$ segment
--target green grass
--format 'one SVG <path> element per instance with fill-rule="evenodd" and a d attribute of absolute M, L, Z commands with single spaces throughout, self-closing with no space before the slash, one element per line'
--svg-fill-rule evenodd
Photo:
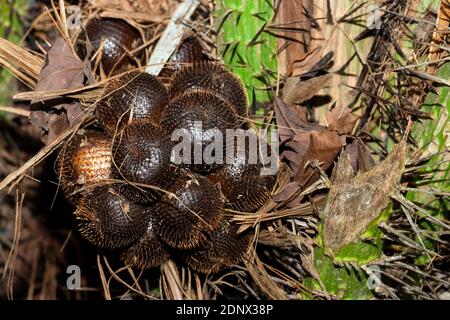
<path fill-rule="evenodd" d="M 25 14 L 28 4 L 28 0 L 15 0 L 12 8 L 8 2 L 9 1 L 0 1 L 0 36 L 7 39 L 12 42 L 17 43 L 20 41 L 23 31 L 23 27 L 19 17 Z M 11 101 L 11 95 L 14 91 L 16 87 L 16 84 L 12 75 L 7 71 L 0 68 L 0 105 L 8 105 Z M 2 112 L 0 110 L 0 116 L 3 116 Z"/>
<path fill-rule="evenodd" d="M 230 66 L 231 71 L 235 74 L 242 80 L 246 87 L 250 104 L 251 105 L 255 102 L 264 103 L 272 100 L 272 92 L 268 88 L 275 83 L 277 74 L 277 63 L 276 56 L 277 46 L 276 37 L 267 31 L 267 26 L 271 23 L 274 13 L 271 0 L 226 0 L 224 1 L 217 1 L 215 15 L 217 23 L 219 51 L 225 63 Z"/>

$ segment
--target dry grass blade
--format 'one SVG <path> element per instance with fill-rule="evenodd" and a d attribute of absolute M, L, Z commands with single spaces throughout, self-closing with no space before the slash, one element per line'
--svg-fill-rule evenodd
<path fill-rule="evenodd" d="M 147 294 L 141 289 L 137 278 L 135 277 L 133 272 L 131 268 L 127 266 L 121 268 L 115 271 L 112 269 L 108 261 L 107 257 L 103 256 L 103 259 L 106 266 L 111 275 L 110 279 L 107 282 L 109 285 L 111 278 L 113 278 L 123 285 L 131 291 L 143 297 L 148 299 L 155 300 L 156 298 L 152 296 Z M 133 286 L 129 284 L 124 280 L 120 277 L 119 278 L 118 274 L 123 271 L 128 271 L 133 279 L 134 283 L 133 282 Z M 137 289 L 134 287 L 136 285 Z"/>
<path fill-rule="evenodd" d="M 13 287 L 14 273 L 15 269 L 14 266 L 17 258 L 20 238 L 21 234 L 22 216 L 22 207 L 25 194 L 23 193 L 19 195 L 19 191 L 16 189 L 16 208 L 15 217 L 14 234 L 13 241 L 9 255 L 4 267 L 3 277 L 7 276 L 7 290 L 8 298 L 12 300 L 13 298 Z"/>
<path fill-rule="evenodd" d="M 443 277 L 437 277 L 429 274 L 420 270 L 418 267 L 409 265 L 405 263 L 400 261 L 396 261 L 395 264 L 403 268 L 414 272 L 428 278 L 432 279 L 441 283 L 443 284 L 441 285 L 449 285 L 448 281 Z"/>
<path fill-rule="evenodd" d="M 109 285 L 104 272 L 102 264 L 100 259 L 100 255 L 98 253 L 97 256 L 97 265 L 101 281 L 103 289 L 104 298 L 107 300 L 111 300 L 111 294 L 109 289 Z"/>
<path fill-rule="evenodd" d="M 44 60 L 40 57 L 27 50 L 0 37 L 0 66 L 2 66 L 8 70 L 18 79 L 31 88 L 34 88 L 39 77 L 39 74 L 44 64 Z"/>
<path fill-rule="evenodd" d="M 161 282 L 161 292 L 164 298 L 168 299 L 177 300 L 183 300 L 185 293 L 182 287 L 182 282 L 179 275 L 176 264 L 172 260 L 168 260 L 162 267 Z"/>
<path fill-rule="evenodd" d="M 421 79 L 426 80 L 437 83 L 437 84 L 444 85 L 450 87 L 450 81 L 447 80 L 424 72 L 409 70 L 411 69 L 405 69 L 405 71 L 413 76 L 417 77 Z"/>
<path fill-rule="evenodd" d="M 414 231 L 421 245 L 425 250 L 426 248 L 421 235 L 416 224 L 417 223 L 413 221 L 409 212 L 403 205 L 402 208 L 402 209 L 405 214 L 406 217 L 408 222 Z M 428 254 L 427 252 L 428 257 L 430 257 Z"/>
<path fill-rule="evenodd" d="M 255 282 L 255 283 L 261 291 L 263 293 L 270 299 L 280 300 L 284 300 L 288 299 L 287 295 L 274 281 L 267 271 L 260 259 L 255 255 L 254 259 L 250 260 L 244 259 L 245 266 L 247 271 Z"/>
<path fill-rule="evenodd" d="M 205 284 L 202 284 L 199 275 L 195 274 L 195 281 L 197 297 L 198 300 L 203 300 L 207 299 L 207 294 L 204 292 Z"/>
<path fill-rule="evenodd" d="M 64 96 L 71 98 L 84 100 L 90 102 L 94 102 L 98 100 L 102 95 L 104 86 L 109 82 L 113 80 L 121 77 L 128 73 L 134 73 L 137 69 L 133 69 L 133 70 L 122 73 L 101 81 L 96 82 L 79 88 L 64 89 L 58 90 L 36 91 L 22 92 L 15 95 L 13 97 L 14 100 L 42 100 Z M 120 88 L 118 88 L 110 93 L 111 94 Z M 138 70 L 144 70 L 142 68 Z"/>
<path fill-rule="evenodd" d="M 404 235 L 400 230 L 397 230 L 388 225 L 384 222 L 380 223 L 379 227 L 383 229 L 387 232 L 392 234 L 398 237 L 399 240 L 407 246 L 411 248 L 415 249 L 419 251 L 424 252 L 433 256 L 436 256 L 441 257 L 437 253 L 430 250 L 422 247 L 420 246 L 413 240 Z"/>
<path fill-rule="evenodd" d="M 403 208 L 408 211 L 412 213 L 415 213 L 429 221 L 435 223 L 448 230 L 450 230 L 450 225 L 447 224 L 433 216 L 428 212 L 414 203 L 407 199 L 403 196 L 401 194 L 397 193 L 398 194 L 395 194 L 393 198 L 399 202 L 400 202 Z"/>
<path fill-rule="evenodd" d="M 232 221 L 242 224 L 248 224 L 252 226 L 260 222 L 271 221 L 289 217 L 303 216 L 311 214 L 314 212 L 312 203 L 305 203 L 298 206 L 291 208 L 279 210 L 270 211 L 262 210 L 256 213 L 237 213 L 236 211 L 226 210 L 234 213 L 233 216 Z"/>
<path fill-rule="evenodd" d="M 12 107 L 4 106 L 0 106 L 0 111 L 2 111 L 13 114 L 26 117 L 28 118 L 30 115 L 30 111 L 29 111 L 22 109 Z"/>
<path fill-rule="evenodd" d="M 59 90 L 39 91 L 32 91 L 19 93 L 13 96 L 13 100 L 42 100 L 64 96 L 71 98 L 84 100 L 89 101 L 94 101 L 98 99 L 101 95 L 102 91 L 102 83 L 98 82 L 91 85 L 82 87 L 77 89 L 63 89 Z"/>

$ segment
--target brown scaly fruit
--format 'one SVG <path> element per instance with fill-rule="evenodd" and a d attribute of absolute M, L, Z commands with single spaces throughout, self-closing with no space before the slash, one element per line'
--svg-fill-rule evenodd
<path fill-rule="evenodd" d="M 210 62 L 200 62 L 184 68 L 179 72 L 175 74 L 168 90 L 170 99 L 173 99 L 181 95 L 185 94 L 191 90 L 200 89 L 210 92 L 226 101 L 233 106 L 240 117 L 247 118 L 247 99 L 246 92 L 240 80 L 219 64 Z"/>
<path fill-rule="evenodd" d="M 142 269 L 146 269 L 159 266 L 165 262 L 170 256 L 169 248 L 162 242 L 156 234 L 154 228 L 154 219 L 151 218 L 147 230 L 141 238 L 129 248 L 125 249 L 121 256 L 122 261 L 128 266 L 135 267 Z"/>
<path fill-rule="evenodd" d="M 212 233 L 208 241 L 203 242 L 201 248 L 190 251 L 186 253 L 185 260 L 190 268 L 200 273 L 215 273 L 220 271 L 240 262 L 245 256 L 249 250 L 251 245 L 254 233 L 249 229 L 240 234 L 236 234 L 239 226 L 225 219 L 219 229 Z"/>
<path fill-rule="evenodd" d="M 84 238 L 93 244 L 101 248 L 112 249 L 120 248 L 129 245 L 138 239 L 146 232 L 151 216 L 148 209 L 136 203 L 130 201 L 110 187 L 106 186 L 101 186 L 95 188 L 89 192 L 85 193 L 78 203 L 75 215 L 79 222 L 79 231 Z"/>
<path fill-rule="evenodd" d="M 205 240 L 207 235 L 213 230 L 217 229 L 223 219 L 223 202 L 218 189 L 204 177 L 184 172 L 179 177 L 172 187 L 168 190 L 170 193 L 164 195 L 159 202 L 155 204 L 154 210 L 155 218 L 155 230 L 164 242 L 172 247 L 183 249 L 196 247 Z"/>
<path fill-rule="evenodd" d="M 125 74 L 117 78 L 113 78 L 106 86 L 96 109 L 96 113 L 99 120 L 105 127 L 111 136 L 116 136 L 122 128 L 133 121 L 144 119 L 158 124 L 163 111 L 168 102 L 168 98 L 167 91 L 163 84 L 155 77 L 149 74 L 137 71 L 133 71 Z"/>
<path fill-rule="evenodd" d="M 61 150 L 58 156 L 57 163 L 57 173 L 60 178 L 60 184 L 67 199 L 75 202 L 79 196 L 76 192 L 90 186 L 112 178 L 111 169 L 112 164 L 111 155 L 111 139 L 104 133 L 91 130 L 87 130 L 80 134 L 73 136 Z"/>

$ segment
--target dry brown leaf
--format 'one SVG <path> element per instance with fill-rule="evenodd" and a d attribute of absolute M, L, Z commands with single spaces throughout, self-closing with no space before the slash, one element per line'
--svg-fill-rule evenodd
<path fill-rule="evenodd" d="M 313 123 L 309 123 L 303 118 L 302 120 L 302 114 L 293 107 L 289 106 L 279 98 L 276 96 L 274 106 L 277 123 L 277 126 L 281 143 L 283 143 L 291 139 L 299 132 L 305 132 L 314 130 L 318 130 L 323 127 L 317 124 Z"/>
<path fill-rule="evenodd" d="M 314 10 L 314 0 L 284 0 L 277 3 L 276 14 L 273 25 L 273 30 L 276 34 L 279 53 L 277 54 L 278 66 L 281 74 L 287 76 L 291 75 L 295 69 L 295 62 L 304 60 L 311 42 L 311 36 L 310 32 L 313 23 L 310 18 Z"/>
<path fill-rule="evenodd" d="M 328 124 L 328 129 L 337 131 L 340 134 L 351 134 L 357 119 L 352 113 L 351 115 L 351 109 L 343 105 L 341 105 L 333 108 L 328 112 L 326 116 Z"/>
<path fill-rule="evenodd" d="M 58 38 L 47 53 L 46 61 L 44 66 L 41 71 L 35 90 L 38 91 L 49 91 L 67 89 L 76 89 L 82 87 L 86 78 L 92 80 L 88 61 L 82 62 L 75 56 L 71 48 L 63 38 Z M 49 144 L 68 128 L 73 125 L 82 113 L 81 103 L 77 102 L 66 103 L 63 99 L 42 102 L 36 101 L 32 101 L 32 110 L 30 116 L 30 120 L 33 125 L 43 129 L 41 139 L 45 144 Z"/>
<path fill-rule="evenodd" d="M 317 47 L 310 51 L 301 59 L 294 61 L 293 65 L 293 69 L 291 77 L 295 77 L 300 76 L 309 71 L 313 65 L 317 64 L 320 60 L 322 56 L 322 51 L 321 47 Z"/>
<path fill-rule="evenodd" d="M 300 77 L 290 77 L 286 79 L 282 93 L 284 102 L 290 105 L 299 104 L 310 99 L 319 91 L 325 86 L 332 76 L 331 74 L 327 74 L 315 77 L 302 81 Z"/>
<path fill-rule="evenodd" d="M 275 102 L 275 111 L 280 139 L 284 147 L 280 158 L 286 160 L 292 171 L 292 180 L 302 187 L 307 187 L 319 178 L 317 171 L 307 164 L 313 161 L 318 162 L 324 171 L 331 167 L 335 159 L 342 149 L 346 144 L 346 134 L 351 126 L 353 129 L 354 119 L 346 108 L 335 108 L 329 117 L 331 124 L 329 128 L 313 123 L 303 121 L 298 115 L 294 107 L 289 106 L 280 99 L 276 97 Z M 284 199 L 295 192 L 295 186 L 287 184 L 286 189 L 281 190 L 278 196 L 280 199 Z"/>
<path fill-rule="evenodd" d="M 346 146 L 345 150 L 349 155 L 351 161 L 352 167 L 354 172 L 365 172 L 373 168 L 374 164 L 374 161 L 371 155 L 370 149 L 359 139 L 356 139 Z"/>
<path fill-rule="evenodd" d="M 299 150 L 298 155 L 303 155 L 301 156 L 290 160 L 298 166 L 293 180 L 304 186 L 306 186 L 317 180 L 318 176 L 314 169 L 307 165 L 309 161 L 318 160 L 323 170 L 327 170 L 332 164 L 346 142 L 346 136 L 337 134 L 337 132 L 325 130 L 323 131 L 313 131 L 308 133 L 298 134 L 289 145 L 291 147 Z"/>
<path fill-rule="evenodd" d="M 46 62 L 40 73 L 38 82 L 35 89 L 37 91 L 45 91 L 61 89 L 73 89 L 81 87 L 84 82 L 85 75 L 84 71 L 85 67 L 84 63 L 77 58 L 73 53 L 69 45 L 65 42 L 63 38 L 58 38 L 48 52 Z"/>
<path fill-rule="evenodd" d="M 347 244 L 359 241 L 362 234 L 373 220 L 377 218 L 383 209 L 388 205 L 403 172 L 406 153 L 406 143 L 404 140 L 399 145 L 395 146 L 386 159 L 372 169 L 364 173 L 355 176 L 352 167 L 351 160 L 348 153 L 344 152 L 340 157 L 333 174 L 333 183 L 330 189 L 326 206 L 324 210 L 324 229 L 323 233 L 326 252 L 332 255 L 338 252 L 341 248 Z"/>

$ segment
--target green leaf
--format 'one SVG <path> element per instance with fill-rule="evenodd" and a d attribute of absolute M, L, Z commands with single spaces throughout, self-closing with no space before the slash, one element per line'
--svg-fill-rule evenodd
<path fill-rule="evenodd" d="M 217 1 L 215 15 L 217 17 L 218 41 L 219 50 L 225 63 L 229 65 L 231 70 L 242 80 L 247 90 L 249 101 L 251 105 L 255 102 L 267 102 L 272 100 L 271 91 L 268 89 L 276 82 L 277 66 L 276 56 L 277 48 L 277 44 L 275 36 L 267 32 L 266 27 L 272 20 L 274 15 L 272 4 L 270 0 L 229 0 L 225 1 Z M 259 109 L 259 114 L 263 111 Z"/>
<path fill-rule="evenodd" d="M 449 136 L 450 132 L 450 88 L 446 87 L 437 87 L 436 93 L 430 92 L 426 98 L 425 102 L 421 110 L 430 114 L 432 119 L 414 123 L 411 134 L 417 142 L 419 147 L 422 151 L 424 156 L 428 155 L 437 154 L 427 164 L 427 166 L 419 170 L 419 172 L 427 173 L 427 185 L 435 189 L 448 192 L 450 191 L 450 157 L 448 152 L 450 144 Z M 417 204 L 426 209 L 428 213 L 438 218 L 442 218 L 449 209 L 450 205 L 450 200 L 447 198 L 438 198 L 432 194 L 419 192 L 408 192 L 406 197 Z M 445 63 L 438 71 L 437 76 L 444 79 L 450 79 L 450 63 Z M 440 228 L 434 228 L 434 230 L 440 230 Z"/>
<path fill-rule="evenodd" d="M 323 285 L 329 294 L 335 296 L 339 299 L 352 300 L 356 300 L 369 299 L 373 297 L 371 290 L 367 287 L 367 276 L 363 272 L 345 268 L 334 264 L 331 258 L 325 255 L 322 248 L 316 247 L 314 251 L 314 264 Z M 307 277 L 303 282 L 305 286 L 311 290 L 315 290 L 322 291 L 319 281 L 311 277 Z M 305 295 L 304 298 L 312 298 L 311 296 Z"/>
<path fill-rule="evenodd" d="M 388 220 L 392 210 L 392 206 L 390 206 L 382 211 L 378 218 L 373 221 L 361 236 L 361 241 L 349 244 L 341 248 L 338 253 L 334 258 L 334 261 L 339 263 L 346 262 L 352 262 L 360 265 L 364 265 L 381 257 L 383 244 L 382 237 L 383 233 L 377 226 L 382 222 Z"/>
<path fill-rule="evenodd" d="M 28 4 L 28 0 L 17 0 L 13 2 L 13 6 L 7 1 L 0 1 L 0 36 L 6 38 L 10 41 L 17 43 L 20 41 L 22 34 L 22 24 L 19 17 L 25 14 Z M 0 68 L 0 105 L 7 105 L 10 101 L 11 94 L 15 89 L 14 77 L 8 72 Z M 0 110 L 0 116 L 4 115 Z"/>

